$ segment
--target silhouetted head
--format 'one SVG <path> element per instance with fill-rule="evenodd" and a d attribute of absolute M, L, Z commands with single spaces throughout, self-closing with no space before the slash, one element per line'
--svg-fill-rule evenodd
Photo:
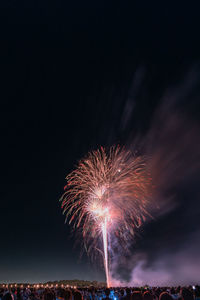
<path fill-rule="evenodd" d="M 130 288 L 126 288 L 126 294 L 129 295 L 131 294 L 131 292 Z"/>
<path fill-rule="evenodd" d="M 159 297 L 159 300 L 173 300 L 172 296 L 168 293 L 166 292 L 162 292 Z"/>
<path fill-rule="evenodd" d="M 48 293 L 44 293 L 44 300 L 55 300 L 56 299 L 55 295 L 51 292 L 46 292 Z M 34 297 L 34 294 L 33 295 Z"/>
<path fill-rule="evenodd" d="M 196 286 L 195 289 L 195 296 L 196 298 L 200 298 L 200 286 Z"/>
<path fill-rule="evenodd" d="M 110 293 L 110 290 L 109 289 L 105 289 L 105 293 L 106 297 L 109 297 Z"/>
<path fill-rule="evenodd" d="M 74 299 L 75 300 L 82 300 L 83 298 L 81 293 L 79 293 L 81 292 L 77 290 L 73 293 Z"/>
<path fill-rule="evenodd" d="M 172 287 L 170 291 L 171 294 L 175 294 L 175 289 Z"/>
<path fill-rule="evenodd" d="M 71 290 L 66 290 L 65 293 L 64 299 L 67 300 L 71 300 L 72 298 L 72 294 Z"/>
<path fill-rule="evenodd" d="M 8 293 L 7 293 L 3 296 L 2 300 L 13 300 L 13 297 L 9 291 Z"/>
<path fill-rule="evenodd" d="M 145 291 L 143 294 L 143 300 L 153 300 L 153 296 L 149 291 Z"/>
<path fill-rule="evenodd" d="M 57 291 L 57 296 L 61 298 L 64 298 L 65 296 L 65 290 L 63 288 L 59 288 Z"/>
<path fill-rule="evenodd" d="M 185 288 L 182 288 L 180 293 L 182 297 L 183 300 L 193 300 L 194 298 L 194 297 L 192 293 L 189 289 Z"/>
<path fill-rule="evenodd" d="M 132 293 L 131 300 L 143 300 L 142 295 L 140 291 L 135 291 Z"/>

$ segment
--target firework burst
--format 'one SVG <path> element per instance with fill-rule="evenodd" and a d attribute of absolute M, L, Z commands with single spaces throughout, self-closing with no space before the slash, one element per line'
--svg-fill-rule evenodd
<path fill-rule="evenodd" d="M 99 150 L 90 152 L 86 157 L 79 162 L 77 168 L 70 173 L 66 178 L 67 182 L 64 193 L 61 199 L 63 211 L 70 225 L 72 222 L 75 229 L 81 228 L 85 244 L 88 251 L 94 248 L 98 248 L 98 240 L 103 238 L 104 262 L 107 281 L 109 287 L 108 256 L 108 233 L 119 239 L 121 244 L 126 243 L 127 237 L 131 237 L 134 233 L 135 228 L 140 226 L 145 220 L 148 215 L 147 209 L 150 196 L 151 178 L 146 165 L 146 158 L 139 156 L 134 156 L 131 152 L 117 146 L 118 147 L 112 147 L 108 150 L 102 147 Z"/>

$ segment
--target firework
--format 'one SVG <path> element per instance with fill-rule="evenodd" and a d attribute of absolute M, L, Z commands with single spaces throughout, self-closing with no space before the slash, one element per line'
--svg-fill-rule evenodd
<path fill-rule="evenodd" d="M 65 187 L 65 191 L 61 199 L 63 212 L 70 224 L 72 223 L 75 229 L 80 229 L 83 236 L 86 248 L 89 252 L 94 248 L 98 249 L 99 240 L 103 240 L 103 249 L 104 263 L 107 282 L 107 286 L 109 286 L 108 251 L 108 234 L 114 236 L 119 239 L 121 245 L 126 244 L 127 238 L 134 235 L 135 228 L 140 226 L 145 220 L 148 215 L 148 205 L 150 194 L 151 178 L 146 165 L 146 158 L 139 156 L 134 156 L 131 152 L 117 146 L 107 150 L 102 147 L 99 150 L 90 152 L 84 159 L 80 160 L 77 167 L 66 177 L 67 183 Z"/>

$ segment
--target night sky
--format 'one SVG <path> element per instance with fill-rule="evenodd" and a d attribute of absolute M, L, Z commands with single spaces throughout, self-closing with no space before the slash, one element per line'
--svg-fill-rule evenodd
<path fill-rule="evenodd" d="M 108 146 L 118 143 L 152 155 L 159 175 L 164 170 L 166 176 L 160 179 L 157 198 L 162 199 L 161 211 L 153 211 L 155 220 L 146 224 L 139 235 L 134 251 L 145 253 L 147 267 L 162 253 L 162 258 L 178 252 L 179 247 L 190 241 L 200 228 L 200 210 L 198 186 L 199 174 L 199 132 L 200 102 L 199 76 L 200 40 L 199 35 L 200 23 L 199 14 L 200 6 L 191 2 L 172 4 L 167 1 L 154 2 L 150 1 L 119 1 L 62 1 L 30 0 L 26 1 L 2 0 L 0 5 L 1 39 L 1 87 L 0 91 L 1 157 L 1 198 L 0 221 L 1 234 L 0 253 L 0 282 L 34 282 L 65 279 L 88 279 L 104 280 L 103 268 L 92 262 L 85 254 L 80 258 L 80 245 L 76 245 L 74 237 L 69 226 L 65 225 L 59 201 L 62 194 L 66 176 L 82 156 L 101 145 Z M 158 162 L 158 152 L 163 157 L 171 157 L 166 166 Z M 195 252 L 199 239 L 195 238 L 194 248 L 190 251 Z M 121 267 L 120 274 L 126 278 L 123 267 Z"/>

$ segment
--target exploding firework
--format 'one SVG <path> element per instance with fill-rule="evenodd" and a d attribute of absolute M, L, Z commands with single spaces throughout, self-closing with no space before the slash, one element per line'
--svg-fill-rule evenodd
<path fill-rule="evenodd" d="M 90 152 L 86 157 L 79 162 L 77 168 L 70 173 L 66 178 L 67 182 L 64 193 L 61 199 L 63 211 L 70 224 L 73 223 L 74 228 L 81 229 L 85 244 L 88 252 L 93 248 L 98 249 L 99 239 L 103 240 L 103 253 L 105 270 L 107 282 L 107 286 L 109 286 L 108 251 L 108 234 L 114 236 L 119 240 L 121 245 L 126 244 L 128 238 L 134 235 L 135 228 L 140 226 L 145 220 L 148 215 L 148 205 L 150 197 L 151 178 L 146 165 L 146 158 L 139 156 L 135 156 L 130 152 L 118 146 L 112 147 L 108 150 L 102 147 L 99 150 Z"/>

